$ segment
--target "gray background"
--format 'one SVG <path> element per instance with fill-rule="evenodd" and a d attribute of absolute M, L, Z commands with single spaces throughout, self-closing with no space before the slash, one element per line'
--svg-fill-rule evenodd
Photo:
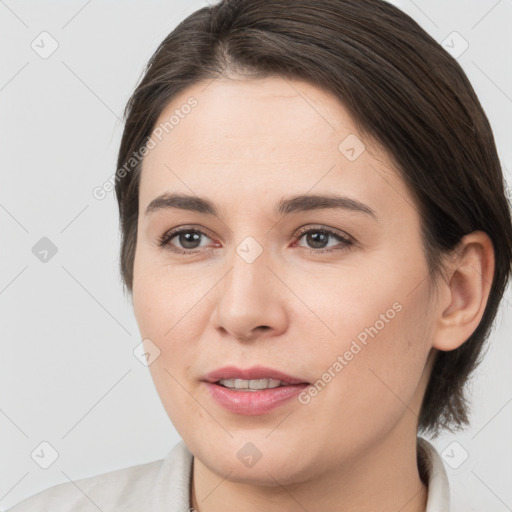
<path fill-rule="evenodd" d="M 117 265 L 119 239 L 117 211 L 113 193 L 98 201 L 91 193 L 115 172 L 115 160 L 122 129 L 121 112 L 141 74 L 143 67 L 163 38 L 186 16 L 207 3 L 198 0 L 102 2 L 98 0 L 53 2 L 0 0 L 0 150 L 2 181 L 0 192 L 1 251 L 0 280 L 1 337 L 0 378 L 0 508 L 5 509 L 32 494 L 56 484 L 162 458 L 180 438 L 161 405 L 147 369 L 132 353 L 141 341 L 128 299 L 122 294 Z M 463 433 L 444 435 L 433 442 L 444 457 L 452 489 L 453 511 L 498 512 L 512 510 L 512 380 L 511 371 L 512 298 L 509 288 L 497 318 L 488 353 L 473 382 L 472 427 Z M 511 37 L 512 0 L 464 0 L 450 1 L 402 0 L 395 3 L 418 21 L 438 42 L 446 41 L 458 52 L 469 46 L 458 58 L 474 86 L 494 128 L 498 149 L 510 185 L 512 165 L 512 106 Z M 40 466 L 52 462 L 52 449 L 40 443 L 48 442 L 59 455 L 46 470 Z M 58 251 L 53 255 L 47 241 L 39 241 L 46 236 Z M 45 55 L 57 41 L 58 47 L 52 55 Z"/>

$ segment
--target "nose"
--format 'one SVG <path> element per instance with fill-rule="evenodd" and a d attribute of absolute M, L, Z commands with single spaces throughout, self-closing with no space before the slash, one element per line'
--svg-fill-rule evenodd
<path fill-rule="evenodd" d="M 290 299 L 290 292 L 278 277 L 280 272 L 277 265 L 271 261 L 271 256 L 265 250 L 253 261 L 242 252 L 234 252 L 231 262 L 231 267 L 225 276 L 216 286 L 217 296 L 213 318 L 215 328 L 221 331 L 223 336 L 229 335 L 240 341 L 248 341 L 256 338 L 276 336 L 286 329 L 287 319 L 286 301 Z"/>

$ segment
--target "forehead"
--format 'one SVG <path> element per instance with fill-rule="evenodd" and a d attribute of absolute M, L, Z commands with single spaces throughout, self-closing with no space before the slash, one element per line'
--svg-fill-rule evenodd
<path fill-rule="evenodd" d="M 219 198 L 239 198 L 239 203 L 256 197 L 261 205 L 269 195 L 279 198 L 286 194 L 322 193 L 336 191 L 372 204 L 376 211 L 392 206 L 397 210 L 397 200 L 413 203 L 404 184 L 396 172 L 387 154 L 369 140 L 363 140 L 347 110 L 334 96 L 306 82 L 273 77 L 264 79 L 219 79 L 198 83 L 181 92 L 162 112 L 153 131 L 152 140 L 156 143 L 144 159 L 140 187 L 141 210 L 157 195 L 163 192 L 184 192 Z"/>

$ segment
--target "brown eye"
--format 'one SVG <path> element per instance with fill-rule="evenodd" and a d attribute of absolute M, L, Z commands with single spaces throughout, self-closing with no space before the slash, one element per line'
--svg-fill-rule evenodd
<path fill-rule="evenodd" d="M 297 239 L 301 241 L 302 237 L 310 247 L 304 247 L 311 249 L 311 252 L 316 253 L 331 252 L 344 249 L 353 245 L 353 241 L 349 238 L 337 232 L 327 228 L 311 228 L 301 232 Z M 342 247 L 336 247 L 329 249 L 325 249 L 328 245 L 330 237 L 336 239 Z"/>
<path fill-rule="evenodd" d="M 347 249 L 354 244 L 352 239 L 338 232 L 331 229 L 322 227 L 323 228 L 310 228 L 306 230 L 302 230 L 296 238 L 298 240 L 304 239 L 309 246 L 298 245 L 309 250 L 313 253 L 327 253 Z M 201 241 L 201 237 L 209 238 L 205 233 L 199 230 L 190 228 L 182 228 L 166 232 L 163 236 L 158 239 L 158 246 L 167 248 L 173 252 L 180 254 L 195 254 L 202 248 Z M 328 248 L 330 239 L 337 240 L 338 244 L 334 244 L 333 248 Z"/>
<path fill-rule="evenodd" d="M 198 252 L 194 249 L 200 248 L 201 237 L 203 236 L 208 238 L 206 234 L 198 230 L 192 229 L 179 229 L 181 230 L 176 230 L 165 233 L 158 241 L 158 245 L 162 247 L 164 246 L 175 252 L 183 254 Z M 177 248 L 172 242 L 175 238 L 178 244 Z"/>

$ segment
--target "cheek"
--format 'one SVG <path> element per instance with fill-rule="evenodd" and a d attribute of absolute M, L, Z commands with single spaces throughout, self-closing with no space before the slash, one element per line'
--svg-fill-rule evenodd
<path fill-rule="evenodd" d="M 410 414 L 415 421 L 414 413 L 407 409 L 417 390 L 430 348 L 433 320 L 427 316 L 428 286 L 423 265 L 403 259 L 398 256 L 367 266 L 363 264 L 352 272 L 343 272 L 327 286 L 321 286 L 322 293 L 303 295 L 322 322 L 315 319 L 315 327 L 321 326 L 323 335 L 314 337 L 312 331 L 306 336 L 309 341 L 303 345 L 318 380 L 317 393 L 308 406 L 320 415 L 318 421 L 322 424 L 345 428 L 371 432 L 389 426 L 403 414 Z M 308 329 L 312 321 L 309 317 L 302 320 L 304 329 Z"/>
<path fill-rule="evenodd" d="M 421 289 L 408 296 L 406 291 L 367 296 L 367 301 L 352 309 L 353 316 L 344 316 L 337 324 L 337 331 L 342 334 L 329 347 L 326 343 L 322 350 L 314 353 L 316 367 L 320 369 L 318 377 L 321 381 L 317 398 L 312 398 L 310 407 L 322 417 L 318 420 L 321 425 L 331 425 L 333 439 L 341 428 L 351 439 L 367 439 L 383 435 L 390 430 L 403 415 L 407 416 L 406 421 L 417 422 L 417 412 L 411 404 L 414 400 L 430 348 L 429 342 L 431 332 L 428 319 L 425 315 L 425 290 Z M 317 400 L 318 408 L 313 404 Z M 328 382 L 325 386 L 321 382 Z"/>
<path fill-rule="evenodd" d="M 199 419 L 203 412 L 192 397 L 194 390 L 190 385 L 190 379 L 193 372 L 192 364 L 198 359 L 197 345 L 191 341 L 199 337 L 198 326 L 194 316 L 197 311 L 193 308 L 197 300 L 193 287 L 183 288 L 185 279 L 160 279 L 150 271 L 150 267 L 146 266 L 144 271 L 135 271 L 133 291 L 133 299 L 134 311 L 142 338 L 148 338 L 156 348 L 158 355 L 149 366 L 149 370 L 162 404 L 175 428 L 180 432 L 186 432 L 193 428 L 191 424 Z"/>
<path fill-rule="evenodd" d="M 136 256 L 134 267 L 133 292 L 133 306 L 138 325 L 142 336 L 153 339 L 155 343 L 160 344 L 170 342 L 174 339 L 183 337 L 178 333 L 184 330 L 193 336 L 196 315 L 201 309 L 201 301 L 209 291 L 207 280 L 189 265 L 170 267 L 141 250 Z"/>
<path fill-rule="evenodd" d="M 190 380 L 194 373 L 193 363 L 201 359 L 197 342 L 201 337 L 207 317 L 204 307 L 204 300 L 210 286 L 198 277 L 196 272 L 179 269 L 171 273 L 168 268 L 152 265 L 150 258 L 136 260 L 134 268 L 133 301 L 134 311 L 141 337 L 149 339 L 157 347 L 158 355 L 150 365 L 149 368 L 157 390 L 173 422 L 181 419 L 174 417 L 172 411 L 177 410 L 188 411 L 195 403 L 188 393 L 193 391 L 190 387 Z"/>

